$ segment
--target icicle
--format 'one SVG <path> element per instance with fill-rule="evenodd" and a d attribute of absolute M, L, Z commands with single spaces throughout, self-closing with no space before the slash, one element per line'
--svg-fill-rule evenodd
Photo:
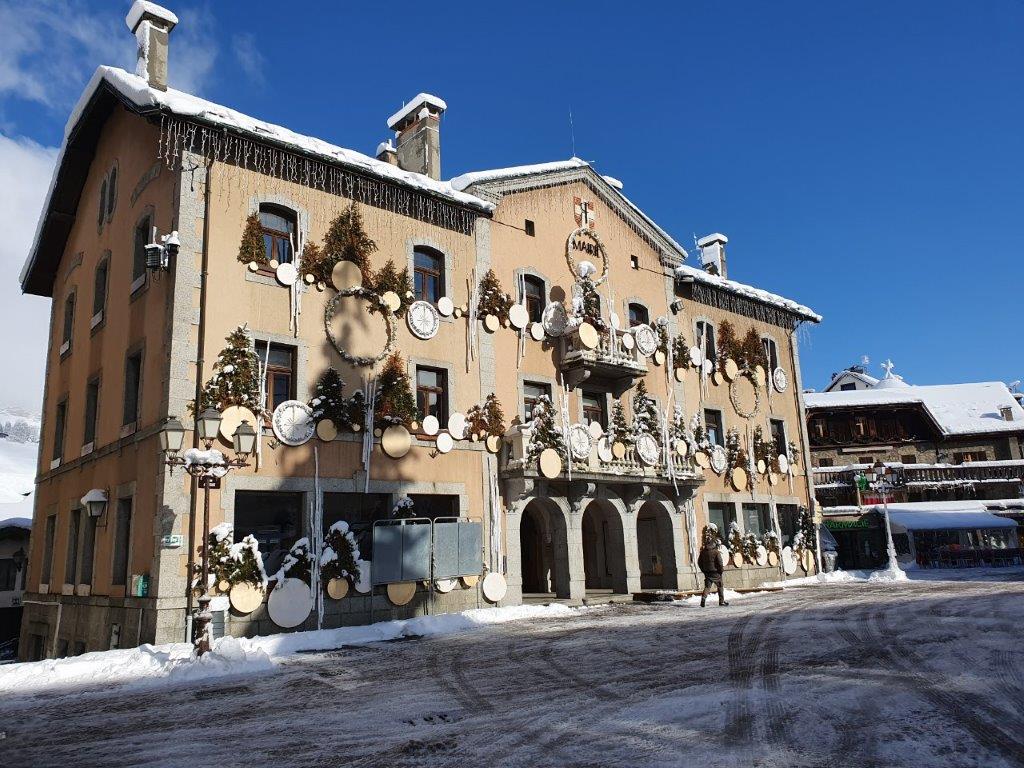
<path fill-rule="evenodd" d="M 312 570 L 313 575 L 312 579 L 317 610 L 317 630 L 322 629 L 324 613 L 324 607 L 323 590 L 320 584 L 320 555 L 323 549 L 323 496 L 320 484 L 318 446 L 314 445 L 314 485 L 313 518 L 311 529 L 311 552 L 316 554 Z"/>
<path fill-rule="evenodd" d="M 366 403 L 363 442 L 363 465 L 365 469 L 365 474 L 364 494 L 369 492 L 371 461 L 373 446 L 374 419 L 376 384 L 375 378 L 371 377 L 367 382 L 364 390 L 366 394 Z"/>
<path fill-rule="evenodd" d="M 256 471 L 258 472 L 262 464 L 262 420 L 261 415 L 269 410 L 267 402 L 268 394 L 266 386 L 266 375 L 269 363 L 269 353 L 270 343 L 268 339 L 266 343 L 266 349 L 264 359 L 261 364 L 257 355 L 259 382 L 259 396 L 258 413 L 255 414 L 257 419 L 261 424 L 257 428 L 259 439 L 257 440 L 256 457 Z"/>

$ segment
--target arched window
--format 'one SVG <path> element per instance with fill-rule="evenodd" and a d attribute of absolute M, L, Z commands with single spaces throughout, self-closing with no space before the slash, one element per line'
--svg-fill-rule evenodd
<path fill-rule="evenodd" d="M 102 318 L 102 314 L 104 310 L 107 291 L 109 259 L 105 256 L 96 267 L 94 279 L 94 288 L 93 319 L 98 323 L 97 317 Z"/>
<path fill-rule="evenodd" d="M 643 324 L 649 324 L 650 321 L 648 309 L 643 304 L 632 302 L 628 304 L 628 312 L 629 326 L 632 327 Z"/>
<path fill-rule="evenodd" d="M 698 320 L 695 325 L 695 339 L 696 345 L 700 348 L 703 353 L 705 358 L 713 362 L 717 360 L 715 329 L 712 323 L 706 320 Z"/>
<path fill-rule="evenodd" d="M 444 255 L 431 248 L 420 246 L 414 249 L 414 291 L 416 299 L 431 302 L 435 302 L 445 294 Z"/>
<path fill-rule="evenodd" d="M 275 260 L 280 264 L 293 262 L 292 243 L 296 235 L 296 217 L 295 212 L 281 206 L 266 204 L 260 204 L 259 215 L 267 261 Z"/>
<path fill-rule="evenodd" d="M 541 322 L 544 310 L 546 306 L 545 288 L 544 281 L 540 278 L 534 275 L 524 275 L 524 295 L 523 300 L 528 311 L 529 317 L 532 322 Z"/>
<path fill-rule="evenodd" d="M 115 165 L 111 170 L 109 174 L 107 185 L 106 218 L 109 220 L 112 215 L 115 206 L 117 187 L 117 166 Z"/>
<path fill-rule="evenodd" d="M 104 178 L 101 184 L 98 208 L 98 214 L 97 221 L 98 225 L 102 225 L 105 217 L 107 205 L 107 191 L 108 183 L 106 178 Z"/>

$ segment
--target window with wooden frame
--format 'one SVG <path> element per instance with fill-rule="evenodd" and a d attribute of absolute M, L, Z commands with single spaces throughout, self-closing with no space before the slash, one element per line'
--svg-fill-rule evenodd
<path fill-rule="evenodd" d="M 607 417 L 606 400 L 603 394 L 584 391 L 581 396 L 584 424 L 598 423 L 603 429 L 607 429 L 608 423 Z"/>
<path fill-rule="evenodd" d="M 769 374 L 779 367 L 779 361 L 778 350 L 776 342 L 770 337 L 762 337 L 762 342 L 769 367 Z"/>
<path fill-rule="evenodd" d="M 822 457 L 815 459 L 816 466 L 824 468 L 833 467 L 834 465 L 834 460 L 829 457 Z"/>
<path fill-rule="evenodd" d="M 645 305 L 635 302 L 628 303 L 628 318 L 630 327 L 634 327 L 640 325 L 646 325 L 650 323 L 649 311 Z"/>
<path fill-rule="evenodd" d="M 77 583 L 79 559 L 79 535 L 83 516 L 88 513 L 83 509 L 74 509 L 70 510 L 65 559 L 64 583 L 73 585 Z"/>
<path fill-rule="evenodd" d="M 118 499 L 116 507 L 116 520 L 112 562 L 111 585 L 127 585 L 127 579 L 130 566 L 130 543 L 133 499 L 129 497 Z"/>
<path fill-rule="evenodd" d="M 51 457 L 53 461 L 58 461 L 63 458 L 66 424 L 66 420 L 68 404 L 67 397 L 64 397 L 61 401 L 57 403 L 54 421 L 54 436 L 53 449 Z"/>
<path fill-rule="evenodd" d="M 960 464 L 984 461 L 988 461 L 987 452 L 983 450 L 971 450 L 973 451 L 958 452 L 954 453 L 954 464 Z"/>
<path fill-rule="evenodd" d="M 261 204 L 259 208 L 259 217 L 264 242 L 265 254 L 267 261 L 275 260 L 280 264 L 293 262 L 293 252 L 292 245 L 296 236 L 297 226 L 297 218 L 295 212 L 285 207 L 271 204 Z"/>
<path fill-rule="evenodd" d="M 62 333 L 62 342 L 60 348 L 60 354 L 63 355 L 70 351 L 72 340 L 74 325 L 76 294 L 73 292 L 66 297 L 64 304 L 63 324 Z"/>
<path fill-rule="evenodd" d="M 705 358 L 713 362 L 717 361 L 717 353 L 715 331 L 714 325 L 710 321 L 704 320 L 697 320 L 695 326 L 695 339 Z"/>
<path fill-rule="evenodd" d="M 779 419 L 770 419 L 770 433 L 776 447 L 780 453 L 787 453 L 788 447 L 784 420 Z"/>
<path fill-rule="evenodd" d="M 277 344 L 269 344 L 269 350 L 266 355 L 266 389 L 268 400 L 268 407 L 272 411 L 284 402 L 295 398 L 295 348 L 287 345 Z"/>
<path fill-rule="evenodd" d="M 89 380 L 86 387 L 85 410 L 85 419 L 83 435 L 83 445 L 89 445 L 95 442 L 98 411 L 98 399 L 100 383 L 99 376 Z"/>
<path fill-rule="evenodd" d="M 724 445 L 724 437 L 721 412 L 713 409 L 704 409 L 704 421 L 707 438 L 710 443 L 717 446 Z"/>
<path fill-rule="evenodd" d="M 445 293 L 444 255 L 433 249 L 421 246 L 414 249 L 414 292 L 416 299 L 433 303 L 446 294 Z"/>
<path fill-rule="evenodd" d="M 524 423 L 530 423 L 533 418 L 532 412 L 542 397 L 551 397 L 551 388 L 549 384 L 540 383 L 527 381 L 523 383 L 523 415 Z"/>
<path fill-rule="evenodd" d="M 146 215 L 136 226 L 134 231 L 133 246 L 132 279 L 133 291 L 141 286 L 146 270 L 146 247 L 151 241 L 152 234 L 151 230 L 152 226 L 151 218 Z"/>
<path fill-rule="evenodd" d="M 432 414 L 443 425 L 447 424 L 449 415 L 448 404 L 448 378 L 447 371 L 443 369 L 421 366 L 416 366 L 416 394 L 417 408 L 422 418 Z"/>
<path fill-rule="evenodd" d="M 99 263 L 96 268 L 94 275 L 94 298 L 92 312 L 92 325 L 93 327 L 102 321 L 106 302 L 109 266 L 109 256 L 105 256 Z"/>
<path fill-rule="evenodd" d="M 526 307 L 531 322 L 541 322 L 546 305 L 545 288 L 544 280 L 534 275 L 524 275 L 524 295 L 523 300 Z"/>
<path fill-rule="evenodd" d="M 124 381 L 123 416 L 122 425 L 128 425 L 137 422 L 139 415 L 140 391 L 142 368 L 142 351 L 140 350 L 128 355 L 126 359 Z"/>
<path fill-rule="evenodd" d="M 827 425 L 825 419 L 819 418 L 815 419 L 812 419 L 810 423 L 810 429 L 813 437 L 820 439 L 825 439 L 827 432 Z"/>

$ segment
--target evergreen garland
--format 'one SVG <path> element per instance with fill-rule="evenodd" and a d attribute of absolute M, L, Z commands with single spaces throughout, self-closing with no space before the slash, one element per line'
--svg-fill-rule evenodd
<path fill-rule="evenodd" d="M 613 442 L 620 442 L 627 446 L 632 445 L 634 441 L 633 435 L 630 430 L 627 423 L 624 408 L 620 400 L 616 400 L 613 404 L 611 415 L 609 432 L 611 433 Z"/>
<path fill-rule="evenodd" d="M 233 405 L 247 407 L 258 417 L 263 413 L 262 405 L 259 401 L 259 361 L 252 347 L 245 326 L 239 326 L 226 337 L 228 344 L 219 354 L 213 366 L 214 373 L 203 387 L 198 407 L 193 403 L 189 403 L 189 412 L 194 416 L 208 406 L 222 410 Z"/>
<path fill-rule="evenodd" d="M 649 394 L 644 380 L 640 379 L 632 400 L 633 422 L 633 431 L 636 436 L 643 434 L 654 435 L 660 434 L 660 416 L 655 400 Z"/>
<path fill-rule="evenodd" d="M 254 212 L 247 217 L 237 257 L 238 261 L 245 264 L 253 262 L 265 267 L 268 263 L 262 230 L 258 212 Z"/>
<path fill-rule="evenodd" d="M 309 539 L 303 536 L 293 544 L 283 561 L 280 569 L 274 577 L 279 584 L 286 578 L 299 578 L 310 587 L 312 582 L 312 569 L 314 565 L 314 559 L 310 549 Z"/>
<path fill-rule="evenodd" d="M 503 291 L 501 284 L 493 269 L 489 269 L 484 275 L 480 281 L 478 289 L 478 297 L 477 312 L 478 316 L 493 315 L 503 320 L 507 319 L 509 309 L 515 303 L 511 296 Z"/>
<path fill-rule="evenodd" d="M 383 428 L 393 424 L 401 424 L 408 427 L 412 422 L 418 420 L 418 410 L 404 362 L 400 354 L 396 351 L 388 357 L 377 381 L 377 391 L 374 406 L 374 413 L 376 426 Z"/>
<path fill-rule="evenodd" d="M 397 269 L 393 260 L 389 259 L 377 272 L 370 276 L 368 288 L 379 297 L 390 291 L 394 292 L 400 298 L 400 304 L 395 314 L 400 317 L 404 317 L 408 308 L 413 303 L 413 287 L 408 268 Z M 369 313 L 386 311 L 383 306 L 375 302 L 369 302 Z"/>
<path fill-rule="evenodd" d="M 737 362 L 744 368 L 753 369 L 760 365 L 768 374 L 768 360 L 762 339 L 752 326 L 747 332 L 739 346 Z"/>
<path fill-rule="evenodd" d="M 675 367 L 685 367 L 689 360 L 689 350 L 687 346 L 686 341 L 683 335 L 679 334 L 672 339 L 672 354 L 674 361 Z"/>
<path fill-rule="evenodd" d="M 530 440 L 526 457 L 528 462 L 536 461 L 544 450 L 548 448 L 553 448 L 563 457 L 567 456 L 562 429 L 555 424 L 554 417 L 554 410 L 550 398 L 546 395 L 542 395 L 538 400 L 533 410 L 530 431 Z"/>
<path fill-rule="evenodd" d="M 354 582 L 358 582 L 360 578 L 360 569 L 358 563 L 360 555 L 356 541 L 346 521 L 337 521 L 330 528 L 324 539 L 320 560 L 321 574 L 324 583 L 336 578 L 347 578 Z"/>
<path fill-rule="evenodd" d="M 483 408 L 483 412 L 487 433 L 493 436 L 502 437 L 505 433 L 506 429 L 504 413 L 499 400 L 493 392 L 486 397 Z"/>
<path fill-rule="evenodd" d="M 725 359 L 732 359 L 739 364 L 739 346 L 734 327 L 730 321 L 724 320 L 718 325 L 717 350 L 717 355 L 720 365 L 724 365 Z"/>
<path fill-rule="evenodd" d="M 340 261 L 349 261 L 355 263 L 363 274 L 364 282 L 369 282 L 369 258 L 377 249 L 377 245 L 366 233 L 358 205 L 354 201 L 331 222 L 324 239 L 322 266 L 322 273 L 327 277 L 317 277 L 327 282 L 334 267 Z M 341 290 L 349 286 L 335 286 Z"/>

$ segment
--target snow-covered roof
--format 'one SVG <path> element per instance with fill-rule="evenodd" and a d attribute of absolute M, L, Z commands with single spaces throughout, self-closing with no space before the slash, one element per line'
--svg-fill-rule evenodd
<path fill-rule="evenodd" d="M 129 30 L 134 31 L 144 14 L 148 14 L 162 20 L 167 22 L 172 27 L 178 24 L 178 17 L 170 10 L 148 0 L 135 0 L 128 13 L 125 20 Z"/>
<path fill-rule="evenodd" d="M 698 247 L 703 247 L 713 243 L 720 242 L 724 244 L 728 244 L 728 239 L 724 234 L 718 233 L 712 233 L 697 240 Z"/>
<path fill-rule="evenodd" d="M 868 374 L 847 369 L 834 374 L 832 381 L 826 387 L 824 392 L 828 392 L 834 389 L 837 385 L 841 384 L 844 379 L 851 378 L 856 379 L 869 386 L 873 386 L 879 383 L 879 379 Z"/>
<path fill-rule="evenodd" d="M 614 177 L 607 175 L 603 175 L 602 178 L 611 186 L 618 190 L 622 190 L 624 186 L 622 181 Z"/>
<path fill-rule="evenodd" d="M 419 93 L 388 119 L 387 124 L 388 128 L 392 129 L 410 115 L 418 108 L 424 105 L 432 107 L 436 110 L 442 112 L 446 110 L 447 106 L 446 102 L 438 97 L 427 93 Z"/>
<path fill-rule="evenodd" d="M 716 275 L 711 274 L 701 269 L 682 264 L 675 268 L 677 278 L 691 279 L 695 282 L 713 286 L 729 292 L 780 308 L 816 323 L 821 321 L 822 317 L 811 309 L 794 301 L 767 291 Z"/>
<path fill-rule="evenodd" d="M 27 530 L 31 530 L 32 524 L 31 518 L 25 517 L 14 517 L 0 520 L 0 530 L 8 528 L 17 528 Z"/>
<path fill-rule="evenodd" d="M 454 189 L 461 191 L 475 184 L 486 182 L 520 177 L 580 168 L 589 167 L 589 163 L 577 157 L 573 157 L 567 160 L 469 172 L 453 178 L 449 182 Z"/>
<path fill-rule="evenodd" d="M 895 503 L 887 505 L 890 520 L 893 525 L 909 530 L 974 529 L 1014 528 L 1018 525 L 1011 519 L 997 516 L 989 512 L 984 502 L 971 500 L 962 501 Z M 882 505 L 871 507 L 872 511 L 883 513 L 885 509 Z"/>
<path fill-rule="evenodd" d="M 806 408 L 844 408 L 848 407 L 920 404 L 932 418 L 944 435 L 981 434 L 999 432 L 1024 432 L 1024 410 L 1012 395 L 1006 385 L 1000 382 L 941 385 L 908 385 L 903 387 L 810 393 L 804 395 Z M 1013 421 L 1006 421 L 1000 412 L 1000 408 L 1011 408 Z"/>

